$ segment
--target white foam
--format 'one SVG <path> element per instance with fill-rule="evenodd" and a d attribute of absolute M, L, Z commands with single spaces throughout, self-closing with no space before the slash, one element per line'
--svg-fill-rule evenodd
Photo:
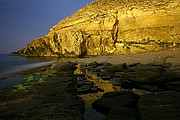
<path fill-rule="evenodd" d="M 53 64 L 57 62 L 55 61 L 50 61 L 52 62 L 47 62 L 35 63 L 24 65 L 17 66 L 10 69 L 6 71 L 0 73 L 0 79 L 2 77 L 11 74 L 9 75 L 16 73 L 29 70 L 39 67 L 52 65 Z"/>

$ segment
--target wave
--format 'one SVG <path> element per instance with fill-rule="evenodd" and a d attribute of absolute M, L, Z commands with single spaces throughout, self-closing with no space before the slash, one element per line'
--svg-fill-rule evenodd
<path fill-rule="evenodd" d="M 18 66 L 10 68 L 10 69 L 3 72 L 0 72 L 0 78 L 2 78 L 8 75 L 13 75 L 13 74 L 25 71 L 33 69 L 39 67 L 47 66 L 51 65 L 55 63 L 57 63 L 57 61 L 49 61 L 51 62 L 47 62 L 35 63 L 23 65 Z"/>

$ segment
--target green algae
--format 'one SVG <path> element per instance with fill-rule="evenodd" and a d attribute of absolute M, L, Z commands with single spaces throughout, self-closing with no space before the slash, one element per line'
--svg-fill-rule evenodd
<path fill-rule="evenodd" d="M 20 84 L 13 86 L 14 88 L 13 92 L 14 90 L 14 92 L 19 91 L 23 91 L 28 92 L 31 88 L 31 86 L 27 86 L 24 84 Z"/>
<path fill-rule="evenodd" d="M 31 75 L 28 76 L 24 78 L 24 79 L 26 83 L 28 83 L 34 80 L 35 78 L 35 76 Z"/>

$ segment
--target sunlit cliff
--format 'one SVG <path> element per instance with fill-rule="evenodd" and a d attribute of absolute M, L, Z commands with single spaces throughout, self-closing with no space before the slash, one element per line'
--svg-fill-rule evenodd
<path fill-rule="evenodd" d="M 82 8 L 72 15 L 62 20 L 57 24 L 51 28 L 48 34 L 39 38 L 34 40 L 23 49 L 12 53 L 13 55 L 34 56 L 54 56 L 65 57 L 94 56 L 116 54 L 132 54 L 144 52 L 165 50 L 168 49 L 174 49 L 180 47 L 180 0 L 95 0 L 95 1 Z"/>

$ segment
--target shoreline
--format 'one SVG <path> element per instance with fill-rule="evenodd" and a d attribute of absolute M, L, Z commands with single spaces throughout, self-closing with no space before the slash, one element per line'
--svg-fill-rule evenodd
<path fill-rule="evenodd" d="M 76 60 L 72 60 L 72 62 L 87 63 L 89 63 L 95 61 L 100 62 L 98 63 L 104 62 L 108 62 L 112 64 L 117 64 L 128 63 L 126 64 L 140 63 L 144 64 L 151 63 L 155 60 L 154 59 L 160 55 L 163 59 L 164 58 L 168 56 L 170 57 L 167 60 L 167 62 L 170 62 L 174 67 L 179 66 L 180 66 L 180 48 L 179 48 L 175 50 L 167 50 L 156 52 L 151 52 L 143 53 L 133 54 L 121 55 L 117 55 L 101 56 L 89 58 L 84 58 Z"/>
<path fill-rule="evenodd" d="M 15 86 L 11 87 L 10 87 L 5 91 L 3 93 L 0 98 L 0 119 L 13 119 L 17 118 L 26 119 L 32 118 L 30 119 L 43 119 L 41 118 L 48 119 L 60 119 L 64 120 L 69 119 L 78 118 L 78 120 L 83 120 L 83 114 L 84 104 L 82 99 L 76 95 L 76 89 L 74 85 L 74 80 L 72 76 L 71 76 L 73 73 L 75 68 L 75 63 L 69 62 L 64 62 L 54 65 L 52 64 L 48 66 L 39 67 L 38 69 L 31 70 L 27 71 L 23 74 L 27 75 L 24 80 L 24 82 Z M 35 79 L 37 74 L 37 76 L 40 76 L 36 79 Z M 59 114 L 61 113 L 62 115 Z"/>
<path fill-rule="evenodd" d="M 25 88 L 17 88 L 19 89 L 28 90 L 26 91 L 17 91 L 15 95 L 13 91 L 8 91 L 3 94 L 2 99 L 0 99 L 0 110 L 5 109 L 4 107 L 10 103 L 10 110 L 13 109 L 15 113 L 13 115 L 17 114 L 15 110 L 18 105 L 25 104 L 28 110 L 28 104 L 33 104 L 37 112 L 41 108 L 41 104 L 45 101 L 46 105 L 43 105 L 43 110 L 52 109 L 54 109 L 50 107 L 55 107 L 54 105 L 58 106 L 58 110 L 62 110 L 60 103 L 66 103 L 67 105 L 65 108 L 68 112 L 67 116 L 72 117 L 73 115 L 69 110 L 69 105 L 78 105 L 76 109 L 82 112 L 74 111 L 72 112 L 78 113 L 79 119 L 82 120 L 83 110 L 86 107 L 82 104 L 90 97 L 93 98 L 91 95 L 89 96 L 85 94 L 84 96 L 86 100 L 84 102 L 82 99 L 83 97 L 79 98 L 79 95 L 77 95 L 77 87 L 75 87 L 77 84 L 76 77 L 79 75 L 72 75 L 74 72 L 73 70 L 76 64 L 86 65 L 85 69 L 90 70 L 88 71 L 98 69 L 99 64 L 108 65 L 106 63 L 114 64 L 113 66 L 124 63 L 128 65 L 134 63 L 140 63 L 140 69 L 146 69 L 147 68 L 145 64 L 149 63 L 153 63 L 154 59 L 160 54 L 163 58 L 167 56 L 172 56 L 172 58 L 168 58 L 166 62 L 172 62 L 172 68 L 176 68 L 180 67 L 180 61 L 179 63 L 180 53 L 180 49 L 173 51 L 162 51 L 154 53 L 154 52 L 140 54 L 130 55 L 119 55 L 101 56 L 93 58 L 84 58 L 72 60 L 63 60 L 60 62 L 55 61 L 55 62 L 49 65 L 36 67 L 30 70 L 27 70 L 23 72 L 19 72 L 18 74 L 32 75 L 31 73 L 35 74 L 40 71 L 41 73 L 40 78 L 42 78 L 46 75 L 45 81 L 42 82 L 42 84 L 36 84 L 30 82 L 30 84 L 25 82 Z M 101 85 L 105 92 L 110 91 L 115 88 L 120 89 L 115 86 L 114 87 L 105 80 L 104 82 L 97 80 L 99 81 L 93 81 L 95 85 Z M 156 75 L 156 72 L 154 73 L 154 69 L 156 69 L 156 66 L 152 66 L 150 65 L 147 70 L 151 69 L 150 72 Z M 111 76 L 111 73 L 101 73 L 101 75 L 108 74 L 101 77 L 107 78 Z M 36 98 L 40 108 L 36 108 L 36 104 L 30 102 L 35 100 L 36 102 Z M 137 89 L 132 89 L 136 94 L 143 94 Z M 10 95 L 10 100 L 2 102 L 6 97 L 6 95 Z M 27 118 L 29 113 L 26 111 L 21 117 Z M 0 115 L 0 120 L 2 116 L 9 114 L 5 112 Z M 104 92 L 99 93 L 98 100 L 102 96 Z M 127 74 L 117 72 L 116 75 L 120 74 L 126 76 Z M 129 71 L 125 69 L 125 73 L 127 72 L 131 75 L 131 70 Z M 69 94 L 70 91 L 70 95 L 67 99 L 64 95 Z M 21 113 L 25 109 L 23 108 L 19 108 Z M 160 65 L 160 69 L 156 70 L 164 70 Z M 72 103 L 75 97 L 77 101 Z M 56 102 L 50 105 L 53 106 L 49 106 L 52 101 Z M 14 103 L 18 104 L 14 109 Z M 90 75 L 89 78 L 94 77 L 94 75 Z M 37 117 L 43 117 L 43 114 L 39 114 L 41 115 Z M 140 77 L 142 73 L 143 75 L 143 70 L 142 70 L 140 74 Z M 33 89 L 30 91 L 28 86 Z M 54 77 L 53 74 L 59 75 Z M 63 116 L 58 116 L 54 115 L 57 117 L 61 117 Z M 48 100 L 44 100 L 45 97 Z M 54 74 L 54 69 L 56 71 Z M 96 97 L 93 101 L 97 99 Z M 83 75 L 87 76 L 84 73 Z M 94 65 L 96 66 L 94 69 Z M 87 75 L 90 73 L 86 73 Z M 119 83 L 116 84 L 119 85 Z M 107 87 L 107 91 L 106 88 L 104 88 Z M 12 109 L 11 107 L 12 103 Z M 143 57 L 148 57 L 146 58 Z M 148 78 L 148 73 L 147 76 Z M 95 82 L 100 82 L 100 83 Z M 105 85 L 110 85 L 108 86 Z M 142 68 L 141 67 L 142 64 Z"/>
<path fill-rule="evenodd" d="M 13 70 L 10 70 L 3 72 L 0 73 L 0 80 L 1 80 L 5 79 L 14 75 L 22 74 L 24 72 L 32 71 L 36 69 L 38 69 L 42 67 L 46 67 L 50 66 L 54 64 L 55 64 L 59 63 L 56 61 L 53 61 L 49 62 L 44 62 L 31 64 L 18 66 L 19 67 L 14 67 Z"/>

